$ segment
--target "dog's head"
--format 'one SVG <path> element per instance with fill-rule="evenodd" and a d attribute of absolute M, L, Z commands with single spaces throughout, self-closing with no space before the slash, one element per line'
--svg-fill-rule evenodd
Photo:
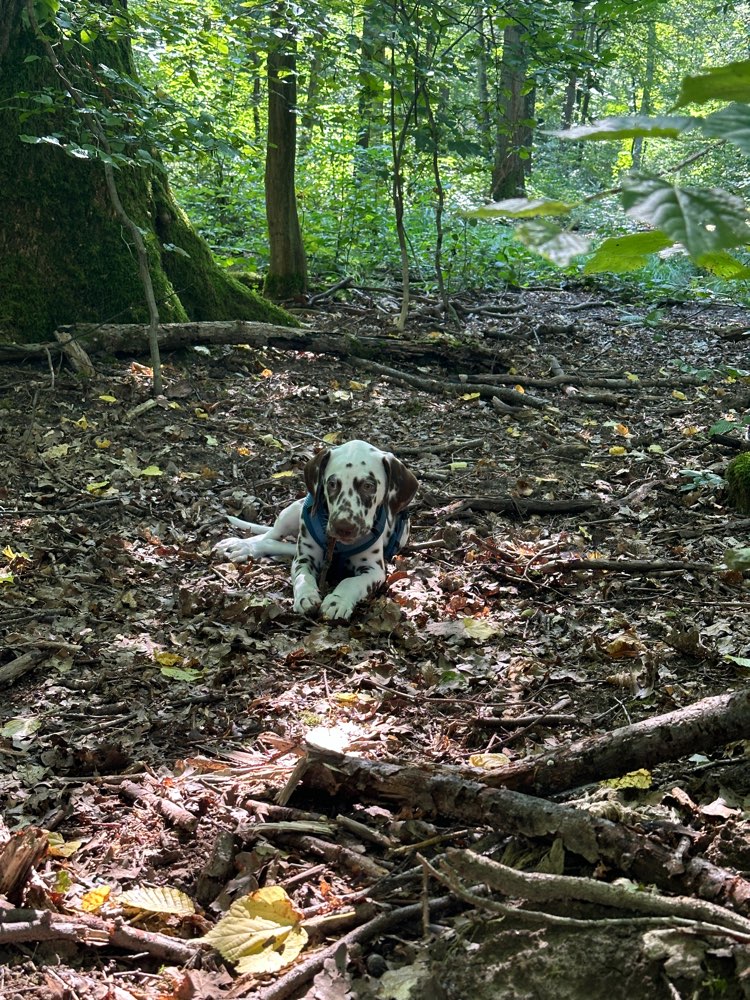
<path fill-rule="evenodd" d="M 346 544 L 352 544 L 370 533 L 380 506 L 386 503 L 388 520 L 392 521 L 396 514 L 407 506 L 417 490 L 418 482 L 412 473 L 391 453 L 385 453 L 364 441 L 354 440 L 340 446 L 320 452 L 305 467 L 305 480 L 309 492 L 314 498 L 314 513 L 322 502 L 328 507 L 328 534 Z"/>

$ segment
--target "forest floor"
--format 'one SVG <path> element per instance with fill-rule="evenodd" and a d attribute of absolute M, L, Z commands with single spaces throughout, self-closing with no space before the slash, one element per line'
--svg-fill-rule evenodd
<path fill-rule="evenodd" d="M 509 914 L 481 913 L 419 867 L 460 846 L 521 869 L 615 881 L 628 866 L 574 853 L 549 829 L 523 835 L 474 816 L 434 814 L 425 795 L 394 802 L 360 780 L 359 794 L 295 786 L 287 812 L 272 803 L 311 743 L 375 762 L 476 782 L 506 761 L 520 761 L 748 686 L 750 636 L 748 575 L 722 564 L 727 549 L 746 547 L 750 520 L 727 505 L 720 475 L 734 452 L 711 441 L 708 430 L 723 418 L 739 421 L 750 396 L 748 314 L 727 303 L 625 303 L 581 289 L 523 291 L 466 302 L 462 344 L 485 348 L 476 370 L 388 362 L 444 386 L 466 374 L 467 392 L 448 395 L 411 387 L 331 356 L 204 346 L 165 358 L 165 400 L 149 409 L 146 360 L 100 360 L 92 381 L 42 363 L 0 367 L 0 816 L 10 832 L 35 825 L 51 832 L 49 844 L 0 906 L 0 998 L 339 998 L 628 997 L 750 997 L 750 934 L 740 928 L 722 935 L 699 910 L 690 925 L 570 898 L 548 902 L 530 917 L 519 891 Z M 227 534 L 226 513 L 266 522 L 303 491 L 302 468 L 321 441 L 340 443 L 361 437 L 399 456 L 421 480 L 412 515 L 412 544 L 392 565 L 387 592 L 358 608 L 351 623 L 308 620 L 292 612 L 288 567 L 267 560 L 238 566 L 218 560 L 211 548 Z M 676 859 L 698 855 L 729 873 L 750 874 L 750 771 L 746 739 L 665 760 L 616 788 L 593 783 L 548 797 L 612 819 L 667 846 Z M 334 952 L 294 983 L 287 970 L 239 975 L 211 949 L 194 962 L 160 951 L 163 933 L 185 943 L 205 933 L 236 899 L 271 885 L 284 887 L 311 936 L 295 967 L 375 916 L 404 909 L 403 919 L 348 940 L 348 962 Z M 360 306 L 328 304 L 299 317 L 319 330 L 384 335 L 387 307 L 359 296 Z M 469 387 L 508 374 L 542 405 L 501 412 Z M 95 947 L 95 926 L 146 931 L 134 945 Z M 31 910 L 69 917 L 67 940 L 49 940 Z M 408 337 L 440 342 L 446 333 L 426 318 L 409 326 Z M 262 924 L 257 968 L 273 968 L 271 924 Z M 528 513 L 527 501 L 577 501 L 577 508 Z M 574 566 L 579 559 L 620 561 L 620 568 Z M 13 937 L 25 913 L 30 929 Z M 419 911 L 437 898 L 429 919 Z M 688 883 L 675 886 L 691 902 Z"/>

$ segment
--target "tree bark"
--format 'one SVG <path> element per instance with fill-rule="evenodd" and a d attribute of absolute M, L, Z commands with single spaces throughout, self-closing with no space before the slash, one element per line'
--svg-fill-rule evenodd
<path fill-rule="evenodd" d="M 531 138 L 531 130 L 526 123 L 533 107 L 524 91 L 529 57 L 521 26 L 514 22 L 504 29 L 503 51 L 500 76 L 500 86 L 502 107 L 497 124 L 496 142 L 491 187 L 492 200 L 500 200 L 525 194 L 525 180 L 529 165 Z"/>
<path fill-rule="evenodd" d="M 275 299 L 288 299 L 305 292 L 307 287 L 307 263 L 298 215 L 295 186 L 297 85 L 296 80 L 296 44 L 288 27 L 293 15 L 284 0 L 272 8 L 271 23 L 280 34 L 269 50 L 267 62 L 268 89 L 268 120 L 265 174 L 265 193 L 270 255 L 269 268 L 265 282 L 265 293 Z"/>
<path fill-rule="evenodd" d="M 600 861 L 634 879 L 648 884 L 652 883 L 669 892 L 689 892 L 744 913 L 750 912 L 750 882 L 736 873 L 720 868 L 701 857 L 681 858 L 659 841 L 586 811 L 506 789 L 493 789 L 478 781 L 467 780 L 455 771 L 372 761 L 310 747 L 310 764 L 304 778 L 305 784 L 317 792 L 350 800 L 400 802 L 426 816 L 449 817 L 465 824 L 487 824 L 497 833 L 539 838 L 560 837 L 565 848 L 592 863 Z"/>
<path fill-rule="evenodd" d="M 22 16 L 24 0 L 0 0 L 0 289 L 0 343 L 33 341 L 49 337 L 58 325 L 80 321 L 101 322 L 115 318 L 139 322 L 148 316 L 137 258 L 107 193 L 102 162 L 66 155 L 60 145 L 86 146 L 85 116 L 73 108 L 40 43 Z M 136 149 L 128 147 L 133 163 L 120 165 L 116 178 L 124 209 L 144 234 L 150 271 L 160 315 L 165 320 L 245 318 L 287 321 L 285 315 L 215 266 L 209 250 L 173 199 L 165 175 L 159 166 L 136 166 Z M 61 44 L 56 49 L 65 69 L 85 101 L 117 109 L 118 96 L 110 82 L 97 75 L 102 63 L 131 78 L 135 77 L 129 39 L 112 40 L 102 31 L 75 61 Z M 127 18 L 125 0 L 114 0 L 119 13 Z M 34 102 L 43 93 L 52 97 L 51 105 Z M 42 29 L 54 39 L 55 27 L 42 24 Z M 122 136 L 108 135 L 110 142 L 122 146 Z M 143 149 L 158 162 L 153 149 Z"/>
<path fill-rule="evenodd" d="M 621 728 L 597 738 L 581 740 L 562 750 L 542 754 L 529 760 L 519 761 L 492 772 L 486 779 L 486 784 L 543 794 L 549 794 L 607 778 L 617 777 L 637 769 L 645 768 L 695 752 L 708 751 L 746 737 L 750 729 L 750 689 L 708 698 L 681 709 Z"/>

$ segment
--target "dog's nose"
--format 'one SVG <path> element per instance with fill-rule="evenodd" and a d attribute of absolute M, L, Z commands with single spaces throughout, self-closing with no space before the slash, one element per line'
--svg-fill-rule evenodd
<path fill-rule="evenodd" d="M 355 540 L 359 534 L 357 526 L 352 521 L 342 520 L 333 522 L 329 522 L 328 529 L 329 533 L 338 540 L 347 543 Z"/>

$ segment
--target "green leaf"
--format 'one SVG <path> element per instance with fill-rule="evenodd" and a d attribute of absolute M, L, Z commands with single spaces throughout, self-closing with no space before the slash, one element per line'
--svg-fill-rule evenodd
<path fill-rule="evenodd" d="M 747 242 L 750 237 L 748 222 L 748 211 L 742 200 L 727 192 L 716 188 L 679 187 L 660 178 L 636 174 L 624 178 L 622 201 L 627 214 L 662 231 L 675 242 L 681 242 L 693 258 Z"/>
<path fill-rule="evenodd" d="M 597 141 L 623 139 L 638 137 L 661 137 L 674 138 L 699 121 L 691 116 L 658 116 L 650 117 L 642 115 L 610 117 L 588 125 L 580 125 L 567 130 L 551 133 L 561 138 L 571 140 L 580 140 Z"/>
<path fill-rule="evenodd" d="M 700 104 L 715 100 L 750 102 L 750 59 L 711 68 L 706 74 L 683 77 L 681 91 L 676 106 L 681 107 L 690 104 Z"/>
<path fill-rule="evenodd" d="M 560 229 L 557 225 L 546 220 L 537 219 L 521 225 L 514 230 L 514 237 L 531 249 L 550 260 L 559 266 L 565 267 L 569 265 L 576 256 L 587 253 L 591 242 L 577 233 Z"/>
<path fill-rule="evenodd" d="M 725 251 L 717 251 L 712 253 L 702 254 L 694 260 L 696 264 L 713 274 L 726 280 L 746 279 L 750 277 L 750 268 Z"/>
<path fill-rule="evenodd" d="M 723 139 L 735 145 L 746 154 L 750 154 L 750 107 L 743 104 L 733 103 L 727 107 L 710 115 L 702 122 L 700 127 L 703 134 L 709 137 Z"/>
<path fill-rule="evenodd" d="M 671 245 L 673 241 L 663 233 L 657 230 L 616 237 L 608 238 L 597 248 L 595 253 L 587 262 L 584 269 L 585 273 L 598 273 L 602 272 L 623 273 L 636 270 L 644 266 L 648 261 L 648 255 L 655 253 Z"/>
<path fill-rule="evenodd" d="M 524 218 L 536 216 L 568 214 L 573 206 L 561 201 L 540 198 L 539 199 L 513 198 L 490 203 L 465 213 L 467 216 L 478 218 L 496 218 L 500 217 L 513 218 Z"/>

